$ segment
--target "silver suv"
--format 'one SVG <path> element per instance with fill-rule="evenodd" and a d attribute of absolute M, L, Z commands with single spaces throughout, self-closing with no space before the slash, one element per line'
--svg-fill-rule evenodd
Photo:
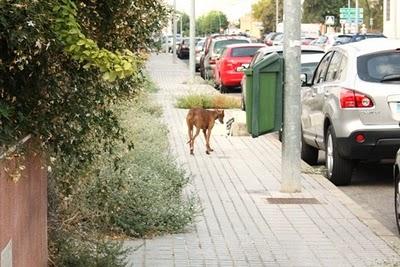
<path fill-rule="evenodd" d="M 318 156 L 318 150 L 326 150 L 326 156 L 327 178 L 337 185 L 345 185 L 350 183 L 354 164 L 361 160 L 372 160 L 376 161 L 389 158 L 393 160 L 400 145 L 400 41 L 382 39 L 367 40 L 331 48 L 321 60 L 308 87 L 302 87 L 302 112 L 301 116 L 302 134 L 302 159 L 311 164 L 316 164 Z"/>

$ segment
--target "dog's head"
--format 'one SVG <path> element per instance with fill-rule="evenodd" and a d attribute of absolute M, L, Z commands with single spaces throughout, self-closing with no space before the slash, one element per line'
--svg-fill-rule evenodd
<path fill-rule="evenodd" d="M 224 123 L 223 118 L 224 120 L 224 110 L 222 110 L 216 109 L 217 117 L 220 123 L 222 124 Z"/>

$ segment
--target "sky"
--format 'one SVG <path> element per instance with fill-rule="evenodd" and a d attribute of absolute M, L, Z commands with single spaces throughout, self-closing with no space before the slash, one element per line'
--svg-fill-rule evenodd
<path fill-rule="evenodd" d="M 251 12 L 251 5 L 258 0 L 195 0 L 196 4 L 195 3 L 196 11 L 196 18 L 212 10 L 219 10 L 226 14 L 229 20 L 237 20 L 243 15 L 247 13 Z M 188 14 L 190 13 L 190 6 L 191 0 L 176 0 L 176 4 L 177 10 L 182 11 Z M 174 0 L 167 0 L 168 3 L 172 5 Z"/>

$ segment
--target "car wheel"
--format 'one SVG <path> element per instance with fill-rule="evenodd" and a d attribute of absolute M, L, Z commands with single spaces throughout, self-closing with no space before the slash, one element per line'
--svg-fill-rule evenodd
<path fill-rule="evenodd" d="M 307 163 L 311 165 L 316 165 L 318 161 L 318 156 L 319 150 L 316 148 L 306 143 L 302 135 L 301 137 L 301 159 Z"/>
<path fill-rule="evenodd" d="M 220 91 L 222 94 L 227 93 L 229 92 L 229 88 L 226 86 L 224 86 L 221 82 L 220 87 Z"/>
<path fill-rule="evenodd" d="M 329 126 L 327 131 L 327 135 L 325 140 L 326 152 L 326 170 L 327 168 L 326 174 L 327 178 L 336 185 L 346 185 L 350 184 L 353 168 L 353 164 L 352 160 L 342 158 L 338 153 L 337 148 L 336 137 L 334 131 L 333 126 Z"/>
<path fill-rule="evenodd" d="M 398 174 L 395 178 L 395 210 L 396 222 L 399 233 L 400 233 L 400 174 Z"/>

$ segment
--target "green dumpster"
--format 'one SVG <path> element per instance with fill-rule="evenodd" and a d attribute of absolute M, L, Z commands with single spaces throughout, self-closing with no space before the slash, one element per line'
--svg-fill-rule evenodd
<path fill-rule="evenodd" d="M 281 127 L 282 122 L 283 86 L 283 59 L 278 53 L 272 53 L 253 66 L 253 68 L 245 70 L 246 80 L 246 122 L 248 132 L 254 137 L 274 131 L 278 131 Z"/>

